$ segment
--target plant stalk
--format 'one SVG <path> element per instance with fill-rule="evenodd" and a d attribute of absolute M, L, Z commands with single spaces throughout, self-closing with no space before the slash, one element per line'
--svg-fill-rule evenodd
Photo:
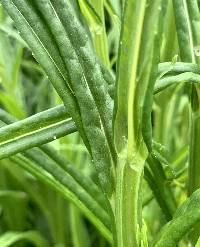
<path fill-rule="evenodd" d="M 117 170 L 117 176 L 116 199 L 116 223 L 117 243 L 117 247 L 135 247 L 139 246 L 138 241 L 139 222 L 138 221 L 141 210 L 140 209 L 140 199 L 139 197 L 140 187 L 143 171 L 143 163 L 142 165 L 137 162 L 129 161 L 126 159 L 119 159 Z"/>

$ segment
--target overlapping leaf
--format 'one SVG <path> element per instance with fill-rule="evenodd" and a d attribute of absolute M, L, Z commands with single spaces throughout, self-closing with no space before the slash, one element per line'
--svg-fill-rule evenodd
<path fill-rule="evenodd" d="M 193 193 L 190 198 L 189 198 L 179 207 L 174 216 L 172 221 L 171 221 L 162 229 L 155 242 L 153 246 L 158 247 L 165 247 L 169 246 L 171 247 L 175 247 L 184 235 L 190 231 L 192 227 L 196 223 L 200 221 L 200 211 L 199 207 L 200 199 L 200 191 L 199 189 Z"/>
<path fill-rule="evenodd" d="M 25 148 L 23 148 L 24 154 L 10 157 L 10 159 L 29 172 L 40 179 L 41 181 L 46 183 L 60 193 L 66 198 L 74 203 L 94 224 L 111 243 L 112 241 L 110 230 L 110 217 L 107 211 L 107 207 L 106 200 L 98 186 L 88 177 L 87 178 L 77 169 L 68 162 L 62 155 L 58 155 L 56 151 L 52 147 L 44 145 L 39 148 L 34 148 L 33 150 L 25 151 L 27 149 L 25 144 Z M 9 134 L 20 133 L 26 134 L 29 129 L 28 125 L 25 124 L 28 123 L 32 126 L 32 130 L 42 124 L 44 127 L 48 123 L 55 121 L 55 114 L 59 118 L 63 119 L 66 118 L 66 113 L 65 109 L 62 105 L 46 112 L 49 114 L 43 114 L 44 112 L 39 114 L 43 121 L 35 116 L 33 116 L 31 120 L 28 118 L 24 120 L 11 124 L 11 128 Z M 4 111 L 1 111 L 1 119 L 4 123 L 12 123 L 15 119 Z M 31 123 L 35 123 L 35 125 L 31 125 Z M 21 126 L 23 128 L 17 128 Z M 56 125 L 54 129 L 57 129 Z M 62 131 L 67 129 L 64 128 Z M 6 138 L 6 133 L 4 137 Z"/>
<path fill-rule="evenodd" d="M 82 25 L 78 19 L 71 3 L 65 0 L 53 1 L 26 1 L 22 0 L 18 1 L 1 1 L 14 21 L 22 36 L 32 50 L 37 60 L 41 64 L 49 78 L 55 87 L 76 124 L 89 150 L 92 154 L 99 176 L 102 185 L 105 191 L 110 195 L 113 189 L 112 184 L 113 178 L 112 169 L 115 153 L 112 141 L 112 114 L 113 104 L 108 92 L 107 83 L 104 78 L 104 74 L 96 56 L 93 51 L 90 40 Z M 103 151 L 104 156 L 100 155 Z"/>

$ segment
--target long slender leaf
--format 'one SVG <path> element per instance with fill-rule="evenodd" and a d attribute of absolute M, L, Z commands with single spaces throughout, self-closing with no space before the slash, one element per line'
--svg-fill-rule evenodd
<path fill-rule="evenodd" d="M 200 76 L 199 74 L 195 74 L 191 72 L 186 72 L 179 75 L 172 76 L 166 77 L 162 79 L 159 80 L 155 85 L 154 90 L 154 94 L 156 94 L 168 87 L 175 84 L 182 83 L 194 83 L 199 84 L 200 82 Z"/>
<path fill-rule="evenodd" d="M 110 225 L 110 220 L 108 214 L 104 211 L 106 210 L 102 210 L 100 205 L 89 195 L 85 189 L 78 184 L 71 176 L 60 167 L 56 165 L 56 163 L 51 160 L 48 159 L 46 155 L 43 154 L 40 150 L 34 149 L 32 150 L 24 152 L 24 156 L 32 160 L 39 165 L 44 169 L 51 174 L 62 184 L 72 193 L 78 197 L 81 201 L 84 201 L 85 205 L 90 208 L 93 213 L 103 221 L 106 225 L 108 228 Z"/>
<path fill-rule="evenodd" d="M 94 198 L 98 201 L 99 205 L 107 211 L 107 208 L 106 199 L 98 186 L 92 181 L 91 181 L 90 177 L 87 177 L 87 178 L 76 168 L 72 165 L 70 165 L 68 161 L 61 155 L 60 155 L 52 148 L 46 145 L 44 145 L 40 147 L 43 152 L 44 152 L 53 160 L 58 164 L 74 178 L 76 182 L 77 182 Z"/>
<path fill-rule="evenodd" d="M 175 199 L 170 187 L 168 187 L 167 182 L 167 178 L 166 173 L 163 168 L 159 159 L 159 155 L 152 154 L 148 157 L 147 161 L 149 166 L 145 168 L 145 170 L 144 175 L 152 190 L 157 200 L 165 215 L 167 220 L 171 220 L 174 212 L 176 208 L 176 204 Z"/>
<path fill-rule="evenodd" d="M 91 43 L 85 31 L 77 17 L 72 5 L 68 2 L 64 0 L 54 1 L 35 1 L 34 3 L 21 0 L 17 1 L 3 1 L 2 3 L 14 20 L 22 35 L 33 51 L 38 61 L 42 65 L 64 102 L 82 135 L 84 140 L 90 151 L 92 151 L 97 170 L 104 189 L 109 195 L 112 191 L 111 169 L 115 153 L 112 143 L 112 128 L 111 124 L 112 114 L 112 101 L 107 90 L 107 84 L 104 79 L 101 68 L 96 57 L 92 51 Z M 103 147 L 105 155 L 104 158 L 99 154 Z M 61 55 L 58 56 L 55 46 L 58 48 Z M 87 133 L 87 138 L 85 135 L 81 124 L 83 124 L 84 129 Z M 54 46 L 49 49 L 49 42 Z M 80 109 L 82 121 L 80 119 L 79 110 L 76 109 Z M 87 139 L 91 143 L 89 148 L 88 144 Z M 48 27 L 48 31 L 44 24 L 45 22 Z M 75 102 L 78 100 L 79 108 Z M 63 71 L 63 66 L 67 68 Z M 66 97 L 65 91 L 69 95 Z M 97 111 L 92 110 L 97 108 Z M 76 100 L 74 99 L 75 94 Z"/>
<path fill-rule="evenodd" d="M 93 223 L 105 237 L 108 241 L 112 243 L 112 237 L 110 232 L 106 226 L 102 223 L 90 209 L 88 209 L 84 202 L 80 200 L 79 196 L 77 197 L 78 194 L 83 198 L 86 195 L 87 199 L 91 202 L 89 198 L 92 198 L 85 194 L 83 189 L 81 187 L 79 191 L 79 193 L 77 190 L 76 194 L 75 194 L 62 184 L 69 184 L 66 180 L 65 175 L 63 178 L 64 173 L 62 171 L 61 173 L 56 175 L 56 178 L 50 173 L 44 169 L 43 165 L 45 165 L 44 163 L 40 163 L 40 166 L 36 163 L 18 154 L 17 156 L 14 156 L 10 158 L 13 161 L 19 165 L 19 166 L 28 171 L 39 179 L 43 182 L 47 184 L 63 195 L 67 200 L 69 200 L 75 204 Z M 55 169 L 57 170 L 57 167 L 54 166 L 54 169 L 51 165 L 49 168 L 47 163 L 46 169 L 50 168 L 51 172 Z M 76 190 L 77 186 L 75 186 L 72 190 Z M 36 159 L 37 163 L 39 157 L 36 158 Z M 92 208 L 94 206 L 93 202 L 92 204 Z M 62 182 L 62 179 L 64 179 L 64 182 Z M 29 158 L 30 156 L 32 154 L 29 154 Z M 33 158 L 34 161 L 35 154 Z M 87 200 L 86 205 L 88 202 Z"/>
<path fill-rule="evenodd" d="M 88 22 L 93 39 L 93 42 L 97 53 L 101 59 L 104 64 L 109 68 L 110 66 L 109 56 L 108 52 L 108 48 L 106 32 L 105 26 L 104 9 L 104 1 L 100 0 L 101 1 L 93 1 L 93 0 L 89 2 L 88 0 L 79 0 L 79 4 L 84 16 Z"/>
<path fill-rule="evenodd" d="M 21 241 L 25 241 L 24 240 L 32 243 L 36 245 L 34 246 L 41 247 L 45 247 L 49 246 L 47 241 L 38 233 L 40 232 L 34 231 L 28 231 L 26 232 L 7 232 L 0 236 L 0 246 L 3 247 L 7 247 L 11 246 L 17 242 Z"/>
<path fill-rule="evenodd" d="M 10 138 L 18 138 L 18 136 L 29 135 L 27 134 L 47 127 L 53 125 L 58 123 L 56 122 L 60 122 L 67 119 L 67 113 L 64 107 L 61 105 L 62 106 L 55 107 L 45 111 L 34 115 L 21 121 L 14 123 L 13 125 L 0 130 L 0 142 L 8 141 L 8 135 L 9 137 Z M 3 112 L 1 110 L 1 115 L 3 118 Z"/>
<path fill-rule="evenodd" d="M 199 55 L 198 51 L 199 51 L 198 46 L 200 41 L 200 37 L 198 31 L 200 24 L 200 15 L 198 6 L 198 2 L 195 0 L 189 1 L 187 0 L 182 3 L 178 3 L 178 1 L 174 1 L 174 6 L 177 13 L 182 7 L 182 13 L 179 12 L 181 19 L 182 17 L 181 23 L 176 17 L 176 24 L 181 26 L 183 31 L 188 30 L 183 33 L 179 32 L 178 36 L 179 40 L 179 46 L 183 46 L 188 49 L 180 49 L 180 54 L 182 58 L 182 61 L 191 62 L 199 64 L 200 62 Z M 199 126 L 200 99 L 199 96 L 199 87 L 200 86 L 196 85 L 191 87 L 191 99 L 190 122 L 190 128 L 189 163 L 189 179 L 188 186 L 189 196 L 193 192 L 200 187 L 199 178 L 197 172 L 199 169 L 199 164 L 200 156 L 198 151 L 200 131 Z M 194 244 L 200 233 L 198 225 L 193 232 L 191 238 Z M 184 33 L 187 41 L 183 37 Z"/>
<path fill-rule="evenodd" d="M 91 181 L 89 177 L 85 178 L 85 177 L 78 169 L 71 165 L 67 159 L 66 159 L 55 150 L 51 147 L 47 145 L 43 145 L 39 148 L 45 153 L 53 160 L 58 164 L 74 178 L 88 193 L 95 198 L 96 198 L 100 205 L 104 207 L 105 210 L 107 210 L 107 206 L 105 202 L 105 199 L 99 188 Z M 11 130 L 9 127 L 9 133 L 13 131 L 14 131 L 14 133 L 19 129 L 20 133 L 24 131 L 27 131 L 27 129 L 31 129 L 31 125 L 30 127 L 25 124 L 28 123 L 32 125 L 32 119 L 33 121 L 37 125 L 33 127 L 35 127 L 42 124 L 48 123 L 55 117 L 55 113 L 59 112 L 59 116 L 62 118 L 66 118 L 66 113 L 65 109 L 63 105 L 60 105 L 60 106 L 39 114 L 37 114 L 31 117 L 31 121 L 30 122 L 28 118 L 19 122 L 13 122 L 16 120 L 12 116 L 3 111 L 0 111 L 1 112 L 0 119 L 4 121 L 4 123 L 13 123 L 14 128 L 13 126 L 12 128 L 12 124 L 7 126 L 11 126 Z M 62 129 L 65 130 L 65 128 Z M 67 132 L 64 133 L 67 134 Z M 47 115 L 45 114 L 48 113 Z"/>
<path fill-rule="evenodd" d="M 20 3 L 21 10 L 17 8 L 13 1 L 2 1 L 2 3 L 8 11 L 10 15 L 14 20 L 16 25 L 17 25 L 21 35 L 34 53 L 34 55 L 38 61 L 42 66 L 47 75 L 56 89 L 58 93 L 64 102 L 65 106 L 69 109 L 70 115 L 72 116 L 78 127 L 86 144 L 88 143 L 82 127 L 82 121 L 80 120 L 79 109 L 76 100 L 70 87 L 68 82 L 68 78 L 66 74 L 66 70 L 63 62 L 59 54 L 59 51 L 50 32 L 45 26 L 42 20 L 38 16 L 33 9 L 31 4 L 26 3 L 22 4 L 21 0 Z M 23 15 L 27 13 L 26 17 Z"/>
<path fill-rule="evenodd" d="M 46 125 L 41 127 L 37 126 L 34 126 L 34 119 L 28 120 L 30 119 L 25 119 L 25 121 L 18 122 L 11 125 L 7 127 L 7 126 L 3 127 L 0 131 L 3 134 L 0 137 L 0 148 L 1 152 L 0 159 L 4 158 L 17 153 L 31 148 L 35 146 L 39 146 L 43 144 L 54 140 L 63 136 L 72 133 L 77 130 L 72 120 L 63 120 L 55 119 L 53 123 L 44 122 L 40 119 L 39 125 Z M 27 121 L 30 123 L 26 126 Z M 30 125 L 30 129 L 26 128 Z M 37 119 L 37 116 L 33 117 Z M 40 127 L 36 129 L 36 127 Z M 50 120 L 50 118 L 47 119 Z"/>
<path fill-rule="evenodd" d="M 93 215 L 92 211 L 96 212 L 98 216 L 99 213 L 100 219 L 103 215 L 102 219 L 107 226 L 110 225 L 110 217 L 107 212 L 107 207 L 106 200 L 99 189 L 90 178 L 84 178 L 84 175 L 79 172 L 75 167 L 71 166 L 67 160 L 61 156 L 57 155 L 55 150 L 50 147 L 44 145 L 40 147 L 41 151 L 36 148 L 33 150 L 24 152 L 25 158 L 21 155 L 19 155 L 20 159 L 15 157 L 11 158 L 21 166 L 38 177 L 38 169 L 42 171 L 43 176 L 39 176 L 39 178 L 52 186 L 58 191 L 64 195 L 68 199 L 73 202 L 82 210 L 84 211 L 89 218 L 105 236 L 109 241 L 112 241 L 110 236 L 105 227 L 102 225 L 101 220 L 94 218 L 96 218 L 95 214 Z M 11 116 L 2 111 L 3 119 L 6 123 L 12 123 L 15 119 Z M 54 176 L 59 182 L 57 182 L 58 187 L 50 180 L 49 182 L 49 177 L 45 177 L 45 172 Z M 66 116 L 66 113 L 61 104 L 60 108 L 64 110 L 63 113 L 63 117 Z M 68 193 L 60 192 L 63 186 Z M 52 117 L 51 113 L 46 117 L 46 121 Z M 47 159 L 47 155 L 44 155 L 43 150 L 51 159 L 52 160 Z M 28 168 L 28 165 L 32 166 L 32 168 Z M 36 122 L 40 124 L 40 121 Z M 83 207 L 80 205 L 84 205 Z M 32 160 L 33 162 L 29 161 Z"/>
<path fill-rule="evenodd" d="M 112 126 L 111 124 L 113 104 L 107 90 L 107 84 L 104 80 L 100 66 L 96 58 L 92 53 L 90 42 L 82 26 L 77 22 L 75 22 L 76 16 L 70 3 L 63 0 L 56 1 L 52 1 L 52 8 L 47 2 L 43 3 L 41 1 L 37 1 L 38 6 L 48 12 L 52 18 L 48 18 L 50 28 L 54 36 L 57 37 L 57 42 L 60 46 L 62 56 L 66 64 L 73 79 L 73 89 L 80 103 L 80 108 L 82 115 L 82 119 L 87 135 L 88 139 L 95 150 L 91 150 L 96 154 L 92 156 L 99 174 L 99 177 L 102 182 L 103 187 L 109 194 L 112 190 L 112 173 L 113 159 L 115 154 L 112 142 Z M 66 47 L 62 47 L 63 38 L 57 34 L 62 32 L 57 33 L 59 29 L 66 34 L 69 39 L 68 44 L 66 41 Z M 99 155 L 100 150 L 104 152 L 105 155 L 103 159 L 101 155 Z M 66 51 L 68 46 L 71 53 L 67 56 Z M 54 11 L 59 17 L 56 21 Z M 43 17 L 47 20 L 47 14 Z M 95 131 L 93 131 L 93 123 Z M 77 41 L 78 38 L 79 44 Z"/>
<path fill-rule="evenodd" d="M 187 233 L 188 233 L 194 224 L 200 221 L 200 214 L 199 205 L 200 195 L 200 191 L 199 189 L 193 193 L 189 199 L 180 206 L 176 212 L 172 221 L 171 221 L 162 229 L 153 246 L 158 247 L 164 247 L 166 246 L 175 247 L 183 236 Z"/>
<path fill-rule="evenodd" d="M 195 62 L 195 59 L 193 51 L 194 47 L 193 45 L 192 34 L 189 18 L 186 0 L 181 1 L 177 0 L 174 0 L 173 2 L 176 26 L 180 51 L 181 52 L 180 55 L 182 61 L 187 62 Z"/>
<path fill-rule="evenodd" d="M 180 62 L 176 62 L 176 63 L 172 65 L 172 63 L 168 62 L 163 62 L 165 63 L 160 63 L 158 66 L 158 73 L 161 74 L 167 71 L 167 74 L 177 74 L 187 72 L 192 72 L 196 74 L 200 74 L 200 69 L 199 65 L 198 65 L 194 63 Z"/>

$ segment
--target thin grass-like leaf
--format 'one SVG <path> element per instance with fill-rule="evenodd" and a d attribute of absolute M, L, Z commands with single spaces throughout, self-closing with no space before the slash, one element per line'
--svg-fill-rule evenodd
<path fill-rule="evenodd" d="M 156 241 L 155 241 L 153 246 L 158 247 L 164 247 L 166 246 L 175 247 L 184 235 L 189 232 L 194 224 L 200 221 L 199 198 L 200 200 L 200 190 L 196 190 L 191 196 L 191 197 L 178 208 L 174 216 L 173 220 L 168 223 L 161 231 L 158 236 Z"/>
<path fill-rule="evenodd" d="M 110 217 L 107 212 L 107 207 L 106 200 L 104 196 L 101 191 L 93 181 L 89 178 L 86 179 L 84 175 L 74 167 L 70 165 L 68 161 L 64 158 L 56 153 L 56 151 L 49 146 L 43 145 L 39 149 L 35 148 L 34 150 L 24 152 L 25 158 L 21 155 L 11 157 L 12 160 L 17 163 L 22 167 L 27 170 L 40 179 L 50 185 L 60 193 L 64 195 L 68 199 L 74 203 L 84 212 L 86 212 L 86 216 L 90 219 L 105 236 L 109 241 L 112 241 L 104 226 L 103 227 L 100 219 L 96 220 L 90 217 L 97 217 L 89 210 L 95 211 L 100 217 L 103 216 L 102 221 L 106 220 L 103 224 L 110 225 Z M 12 123 L 15 119 L 11 116 L 2 111 L 3 119 L 6 123 Z M 56 112 L 61 116 L 66 117 L 66 112 L 62 105 L 59 108 L 64 110 Z M 46 122 L 53 118 L 53 114 L 51 114 L 51 110 L 48 110 L 49 115 L 44 117 L 43 119 L 46 119 Z M 49 174 L 56 178 L 53 180 L 49 180 L 49 176 L 46 177 L 45 174 Z M 62 187 L 69 192 L 66 193 L 60 191 Z M 43 175 L 39 176 L 37 170 L 41 170 Z M 58 180 L 57 186 L 52 182 Z M 33 117 L 39 125 L 40 121 L 35 119 L 34 115 Z M 53 113 L 57 109 L 53 108 Z M 42 112 L 39 116 L 43 116 Z M 32 166 L 32 168 L 28 168 L 28 166 Z M 79 201 L 83 201 L 80 204 Z M 48 159 L 47 156 L 50 158 L 52 159 Z M 84 205 L 83 207 L 80 205 Z M 105 214 L 103 217 L 104 212 Z"/>
<path fill-rule="evenodd" d="M 95 214 L 91 211 L 87 207 L 82 200 L 83 199 L 80 200 L 79 196 L 77 197 L 78 194 L 83 198 L 86 195 L 87 199 L 86 205 L 88 203 L 89 203 L 91 197 L 89 195 L 89 197 L 84 193 L 84 189 L 80 188 L 79 193 L 77 190 L 76 194 L 69 190 L 70 189 L 64 186 L 67 185 L 70 180 L 66 182 L 66 178 L 64 175 L 63 170 L 60 174 L 56 174 L 56 179 L 53 174 L 49 173 L 48 171 L 56 169 L 57 170 L 58 169 L 54 164 L 54 169 L 51 165 L 49 168 L 47 162 L 46 164 L 47 172 L 42 165 L 46 165 L 43 163 L 36 163 L 18 154 L 18 155 L 11 157 L 10 159 L 19 165 L 19 166 L 28 171 L 35 176 L 44 183 L 48 184 L 49 186 L 53 188 L 67 199 L 74 203 L 91 221 L 99 230 L 105 237 L 109 242 L 112 242 L 112 237 L 110 232 L 106 226 L 97 218 Z M 28 157 L 32 157 L 34 161 L 35 154 L 33 158 L 30 153 Z M 38 162 L 39 157 L 36 157 L 36 162 Z M 75 186 L 72 190 L 76 190 L 77 186 Z M 94 204 L 92 203 L 92 208 Z"/>
<path fill-rule="evenodd" d="M 52 141 L 65 135 L 72 133 L 76 131 L 76 127 L 73 121 L 65 117 L 66 112 L 64 110 L 61 105 L 61 107 L 51 109 L 33 116 L 24 120 L 16 122 L 8 126 L 6 126 L 0 129 L 0 148 L 1 152 L 0 159 L 4 158 L 17 153 L 31 148 L 35 146 L 39 146 L 45 143 Z M 6 114 L 1 109 L 0 118 L 2 121 Z"/>
<path fill-rule="evenodd" d="M 89 150 L 92 151 L 92 155 L 96 165 L 103 188 L 110 194 L 112 193 L 113 161 L 115 154 L 114 148 L 112 142 L 112 128 L 111 124 L 112 114 L 112 100 L 109 95 L 100 64 L 97 59 L 92 50 L 91 43 L 83 27 L 77 17 L 74 9 L 70 2 L 64 0 L 54 1 L 36 1 L 33 3 L 22 0 L 18 1 L 2 1 L 2 3 L 14 20 L 23 37 L 34 53 L 37 60 L 43 67 L 64 102 L 76 124 Z M 101 157 L 102 147 L 105 155 Z M 82 119 L 80 121 L 80 114 Z"/>
<path fill-rule="evenodd" d="M 27 241 L 32 243 L 36 245 L 34 246 L 41 247 L 45 247 L 49 246 L 47 241 L 41 236 L 39 232 L 35 231 L 29 231 L 25 232 L 7 232 L 0 236 L 0 246 L 3 247 L 7 247 L 11 246 L 16 243 L 20 241 Z"/>
<path fill-rule="evenodd" d="M 168 87 L 172 85 L 177 85 L 179 83 L 191 83 L 199 84 L 200 82 L 200 76 L 199 74 L 195 74 L 191 72 L 186 72 L 179 75 L 165 77 L 156 82 L 154 89 L 154 94 L 156 94 L 162 91 Z"/>

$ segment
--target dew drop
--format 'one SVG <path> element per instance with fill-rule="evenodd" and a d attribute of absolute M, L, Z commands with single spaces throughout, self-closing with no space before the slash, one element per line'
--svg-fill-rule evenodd
<path fill-rule="evenodd" d="M 55 136 L 52 138 L 55 140 L 58 138 Z"/>

